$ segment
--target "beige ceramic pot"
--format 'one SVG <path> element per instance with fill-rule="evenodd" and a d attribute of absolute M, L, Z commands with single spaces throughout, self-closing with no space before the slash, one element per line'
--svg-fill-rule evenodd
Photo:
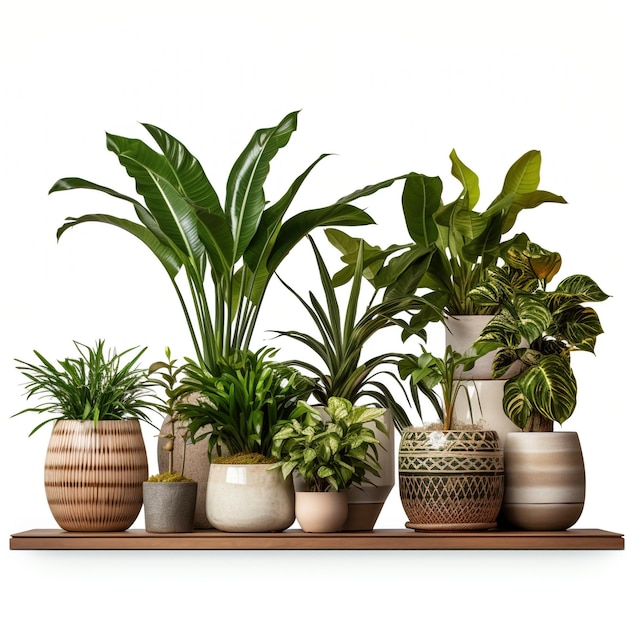
<path fill-rule="evenodd" d="M 482 332 L 487 323 L 493 319 L 494 315 L 462 315 L 454 316 L 448 315 L 445 320 L 446 328 L 445 335 L 446 345 L 450 345 L 455 351 L 462 354 L 471 347 Z M 458 367 L 455 378 L 465 380 L 492 380 L 491 370 L 495 351 L 483 356 L 476 361 L 473 368 L 464 372 L 462 367 Z M 520 366 L 514 363 L 502 378 L 510 378 L 520 372 Z"/>
<path fill-rule="evenodd" d="M 146 450 L 140 424 L 137 420 L 101 420 L 94 429 L 94 421 L 60 420 L 55 423 L 50 439 L 45 462 L 45 492 L 51 512 L 61 528 L 68 531 L 124 531 L 134 523 L 142 508 L 142 484 L 148 477 L 148 466 Z"/>
<path fill-rule="evenodd" d="M 197 482 L 153 482 L 145 481 L 143 485 L 143 491 L 145 526 L 146 532 L 163 533 L 184 533 L 193 531 L 198 486 Z"/>
<path fill-rule="evenodd" d="M 323 533 L 342 531 L 348 515 L 348 496 L 346 491 L 338 492 L 314 492 L 298 491 L 296 495 L 296 518 L 303 532 Z"/>
<path fill-rule="evenodd" d="M 227 532 L 264 532 L 281 531 L 291 526 L 295 520 L 295 495 L 292 478 L 284 479 L 280 470 L 268 470 L 269 465 L 265 464 L 237 465 L 233 464 L 211 463 L 207 485 L 206 511 L 209 522 L 216 529 Z"/>
<path fill-rule="evenodd" d="M 528 433 L 512 433 L 508 435 L 505 450 L 505 490 L 502 514 L 504 524 L 524 530 L 541 531 L 554 531 L 565 530 L 575 524 L 583 511 L 585 496 L 585 472 L 582 452 L 577 432 L 532 432 Z"/>
<path fill-rule="evenodd" d="M 511 421 L 504 411 L 503 406 L 504 385 L 508 382 L 504 379 L 490 380 L 467 380 L 460 383 L 467 391 L 461 389 L 455 401 L 453 424 L 468 426 L 472 424 L 483 430 L 495 430 L 497 433 L 501 448 L 505 448 L 508 434 L 512 432 L 521 432 L 520 428 Z"/>
<path fill-rule="evenodd" d="M 399 486 L 401 502 L 408 519 L 406 526 L 418 530 L 474 530 L 496 528 L 504 490 L 504 456 L 495 431 L 471 430 L 445 431 L 433 431 L 417 428 L 404 428 L 398 453 L 399 465 Z"/>

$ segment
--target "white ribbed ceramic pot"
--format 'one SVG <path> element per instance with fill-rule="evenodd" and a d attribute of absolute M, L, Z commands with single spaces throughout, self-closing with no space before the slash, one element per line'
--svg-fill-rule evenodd
<path fill-rule="evenodd" d="M 501 515 L 506 524 L 523 530 L 542 531 L 554 531 L 565 530 L 575 524 L 583 510 L 585 498 L 585 473 L 583 456 L 578 435 L 574 432 L 524 432 L 508 434 L 505 449 L 505 491 Z"/>

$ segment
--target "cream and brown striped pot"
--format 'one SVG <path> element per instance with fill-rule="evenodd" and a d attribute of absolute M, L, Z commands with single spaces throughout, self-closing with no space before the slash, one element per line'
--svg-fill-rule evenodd
<path fill-rule="evenodd" d="M 135 420 L 100 420 L 94 429 L 94 421 L 59 420 L 54 425 L 47 452 L 45 464 L 45 492 L 51 512 L 61 528 L 68 531 L 123 531 L 131 526 L 141 511 L 143 500 L 142 491 L 143 483 L 148 477 L 148 465 L 145 445 L 139 421 Z"/>

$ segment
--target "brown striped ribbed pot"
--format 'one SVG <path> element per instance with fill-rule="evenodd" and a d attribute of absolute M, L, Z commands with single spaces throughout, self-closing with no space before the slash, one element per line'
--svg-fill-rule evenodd
<path fill-rule="evenodd" d="M 94 421 L 59 420 L 54 425 L 47 451 L 45 465 L 45 492 L 52 515 L 61 528 L 68 531 L 123 531 L 130 527 L 139 515 L 143 502 L 143 483 L 148 477 L 148 465 L 145 445 L 139 421 L 135 420 L 100 420 L 94 429 Z"/>
<path fill-rule="evenodd" d="M 504 493 L 504 453 L 500 447 L 497 432 L 492 430 L 431 431 L 418 428 L 405 428 L 402 434 L 398 456 L 399 462 L 399 488 L 402 505 L 409 520 L 405 526 L 417 530 L 453 531 L 458 530 L 474 530 L 495 528 Z"/>

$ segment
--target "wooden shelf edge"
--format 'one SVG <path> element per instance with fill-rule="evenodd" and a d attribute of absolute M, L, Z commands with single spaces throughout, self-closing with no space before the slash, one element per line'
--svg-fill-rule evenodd
<path fill-rule="evenodd" d="M 503 530 L 460 532 L 417 532 L 407 529 L 375 530 L 367 532 L 307 533 L 300 530 L 291 530 L 275 533 L 226 533 L 214 530 L 199 530 L 188 533 L 167 534 L 151 533 L 138 529 L 119 532 L 68 532 L 58 529 L 36 529 L 13 534 L 10 538 L 10 550 L 624 550 L 624 534 L 595 529 L 574 529 L 556 532 L 540 532 Z"/>

